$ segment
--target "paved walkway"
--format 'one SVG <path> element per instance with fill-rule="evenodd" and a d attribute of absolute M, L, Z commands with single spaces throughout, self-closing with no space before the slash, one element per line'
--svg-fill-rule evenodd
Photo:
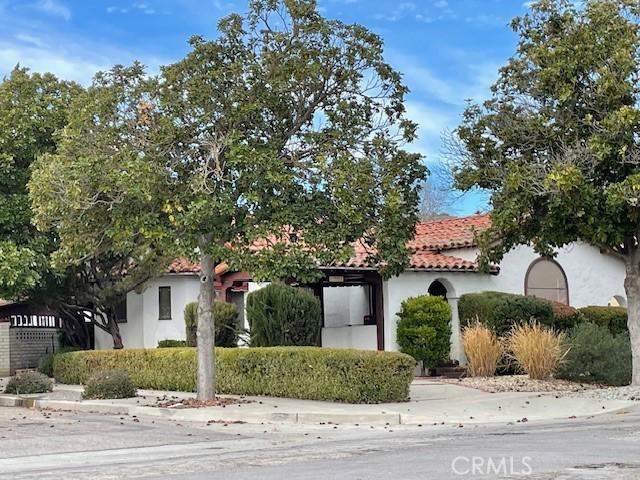
<path fill-rule="evenodd" d="M 399 424 L 470 423 L 497 423 L 522 422 L 583 417 L 616 411 L 633 406 L 636 402 L 616 400 L 601 400 L 578 396 L 561 396 L 551 393 L 488 393 L 469 388 L 426 379 L 418 379 L 411 385 L 411 401 L 402 403 L 388 403 L 372 405 L 358 405 L 329 402 L 268 397 L 246 397 L 251 403 L 212 407 L 184 409 L 156 407 L 157 403 L 162 400 L 194 397 L 192 393 L 139 390 L 139 397 L 125 400 L 90 400 L 80 401 L 82 386 L 57 385 L 52 393 L 19 398 L 0 394 L 0 405 L 21 405 L 37 408 L 171 418 L 178 421 L 198 421 L 268 423 L 294 423 L 309 424 L 326 423 L 395 425 Z"/>

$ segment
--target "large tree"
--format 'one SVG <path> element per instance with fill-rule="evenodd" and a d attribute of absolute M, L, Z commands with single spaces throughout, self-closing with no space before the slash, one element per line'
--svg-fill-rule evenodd
<path fill-rule="evenodd" d="M 60 138 L 57 151 L 38 156 L 28 186 L 34 211 L 34 223 L 44 231 L 54 231 L 59 238 L 49 261 L 60 274 L 51 285 L 50 302 L 81 328 L 86 315 L 91 313 L 92 323 L 113 338 L 114 348 L 122 348 L 123 344 L 116 316 L 116 306 L 125 299 L 128 291 L 143 288 L 146 281 L 161 272 L 171 260 L 176 248 L 166 248 L 166 232 L 160 220 L 166 217 L 161 199 L 156 195 L 166 187 L 166 172 L 144 158 L 149 138 L 144 103 L 148 96 L 141 66 L 135 65 L 129 68 L 116 67 L 110 72 L 98 74 L 92 85 L 76 97 L 69 108 L 67 125 L 59 132 Z"/>
<path fill-rule="evenodd" d="M 353 254 L 353 243 L 359 240 L 371 250 L 370 260 L 387 276 L 399 272 L 407 263 L 406 240 L 411 237 L 417 217 L 417 184 L 426 174 L 419 156 L 402 150 L 402 144 L 415 138 L 416 125 L 405 118 L 404 98 L 407 91 L 399 75 L 384 60 L 381 38 L 362 27 L 322 18 L 313 0 L 252 0 L 247 16 L 231 15 L 220 21 L 218 38 L 210 42 L 198 37 L 191 39 L 191 50 L 183 60 L 164 68 L 158 78 L 146 80 L 143 72 L 132 69 L 115 71 L 99 85 L 93 85 L 94 95 L 111 100 L 102 104 L 109 122 L 101 122 L 89 103 L 86 114 L 66 131 L 65 169 L 71 169 L 59 180 L 71 179 L 67 189 L 87 199 L 101 198 L 86 211 L 73 207 L 64 214 L 65 221 L 83 211 L 89 237 L 105 237 L 116 246 L 131 234 L 150 238 L 154 232 L 166 232 L 176 250 L 197 259 L 201 265 L 198 316 L 198 398 L 207 399 L 215 394 L 213 294 L 214 268 L 221 261 L 252 272 L 257 279 L 317 278 L 317 266 L 347 259 Z M 131 232 L 127 210 L 116 207 L 117 201 L 127 202 L 128 196 L 161 208 L 161 213 L 146 216 L 150 224 Z M 75 255 L 66 238 L 75 234 L 70 230 L 61 232 L 61 249 Z M 90 210 L 111 207 L 108 218 L 95 217 Z M 90 149 L 80 148 L 89 132 L 96 145 Z M 113 174 L 101 175 L 102 162 L 114 167 Z M 94 183 L 80 181 L 95 168 Z M 123 192 L 122 200 L 101 193 Z M 127 175 L 116 175 L 119 166 L 127 170 Z M 115 228 L 104 228 L 103 221 Z"/>
<path fill-rule="evenodd" d="M 39 233 L 32 223 L 32 214 L 27 191 L 27 183 L 32 165 L 39 155 L 55 152 L 57 147 L 55 132 L 66 125 L 69 106 L 73 98 L 82 89 L 76 84 L 59 80 L 52 74 L 29 73 L 27 69 L 17 67 L 0 84 L 0 298 L 15 300 L 38 296 L 50 281 L 53 274 L 49 265 L 48 256 L 55 248 L 55 237 L 51 232 Z"/>
<path fill-rule="evenodd" d="M 625 286 L 628 303 L 628 322 L 633 354 L 633 384 L 640 385 L 640 141 L 637 133 L 640 126 L 639 68 L 640 38 L 638 19 L 640 8 L 636 0 L 588 0 L 581 6 L 570 0 L 542 0 L 533 4 L 529 13 L 513 21 L 512 25 L 519 38 L 517 52 L 501 70 L 489 100 L 480 105 L 469 105 L 456 132 L 460 140 L 456 170 L 457 186 L 463 189 L 478 187 L 491 191 L 492 227 L 485 235 L 482 259 L 486 262 L 497 261 L 514 245 L 531 243 L 540 254 L 553 254 L 556 248 L 577 240 L 585 241 L 623 259 L 626 266 Z"/>

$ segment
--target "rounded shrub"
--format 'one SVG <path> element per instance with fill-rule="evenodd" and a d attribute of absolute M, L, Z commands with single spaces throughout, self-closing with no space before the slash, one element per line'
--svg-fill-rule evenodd
<path fill-rule="evenodd" d="M 30 394 L 43 393 L 52 391 L 53 383 L 50 378 L 41 372 L 27 371 L 11 378 L 8 382 L 5 388 L 5 393 L 10 394 Z"/>
<path fill-rule="evenodd" d="M 442 362 L 448 359 L 450 351 L 451 323 L 451 308 L 445 300 L 437 296 L 424 295 L 407 299 L 401 304 L 401 310 L 398 314 L 399 319 L 397 325 L 397 341 L 401 351 L 422 362 L 424 368 L 433 368 Z"/>
<path fill-rule="evenodd" d="M 101 370 L 95 372 L 89 376 L 84 388 L 83 398 L 88 399 L 119 399 L 135 397 L 137 394 L 137 390 L 128 373 L 123 370 Z"/>
<path fill-rule="evenodd" d="M 578 309 L 579 311 L 584 318 L 584 321 L 598 325 L 607 328 L 613 335 L 624 334 L 628 334 L 627 315 L 627 309 L 623 307 L 595 306 L 589 306 Z"/>
<path fill-rule="evenodd" d="M 569 333 L 568 341 L 570 348 L 557 374 L 559 378 L 580 382 L 605 384 L 615 386 L 627 385 L 631 382 L 632 370 L 632 358 L 630 342 L 628 334 L 622 333 L 614 336 L 606 326 L 589 323 L 576 325 Z"/>
<path fill-rule="evenodd" d="M 214 300 L 215 345 L 219 347 L 236 347 L 239 339 L 240 327 L 238 323 L 239 311 L 235 304 L 216 300 Z M 198 305 L 196 301 L 185 305 L 184 316 L 186 332 L 186 346 L 197 346 L 197 335 Z"/>
<path fill-rule="evenodd" d="M 250 329 L 250 342 L 252 347 L 287 346 L 313 346 L 320 345 L 322 315 L 320 302 L 318 298 L 306 290 L 289 286 L 279 283 L 273 283 L 248 295 L 246 308 Z"/>

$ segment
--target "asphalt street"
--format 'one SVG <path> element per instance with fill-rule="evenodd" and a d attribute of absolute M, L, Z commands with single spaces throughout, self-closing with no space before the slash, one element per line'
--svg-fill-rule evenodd
<path fill-rule="evenodd" d="M 437 425 L 407 426 L 329 425 L 263 425 L 211 423 L 181 423 L 157 419 L 61 412 L 43 412 L 0 406 L 0 479 L 206 479 L 386 479 L 530 478 L 535 479 L 640 479 L 640 407 L 615 414 L 543 423 L 532 422 L 494 425 Z"/>

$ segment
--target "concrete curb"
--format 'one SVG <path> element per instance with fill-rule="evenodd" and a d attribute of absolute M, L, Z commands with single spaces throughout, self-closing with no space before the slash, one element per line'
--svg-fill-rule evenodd
<path fill-rule="evenodd" d="M 205 422 L 228 423 L 239 422 L 257 424 L 263 423 L 272 424 L 355 424 L 378 425 L 416 425 L 433 423 L 460 424 L 490 424 L 510 422 L 517 420 L 504 418 L 437 418 L 429 416 L 395 412 L 379 413 L 304 412 L 256 412 L 209 408 L 179 409 L 135 405 L 120 403 L 100 403 L 104 401 L 77 401 L 40 399 L 34 396 L 0 395 L 0 406 L 34 408 L 87 413 L 161 418 L 184 422 Z M 544 421 L 561 419 L 562 417 L 540 416 L 529 416 L 529 421 Z M 627 409 L 618 405 L 616 408 L 604 409 L 597 414 L 615 413 Z"/>
<path fill-rule="evenodd" d="M 210 422 L 280 423 L 291 424 L 348 423 L 352 424 L 356 423 L 380 425 L 400 425 L 402 415 L 398 413 L 372 414 L 360 414 L 309 412 L 301 413 L 279 412 L 262 413 L 248 412 L 238 412 L 200 408 L 188 409 L 178 409 L 120 404 L 111 404 L 82 401 L 50 400 L 35 398 L 26 398 L 18 396 L 0 395 L 0 406 L 18 407 L 104 414 L 154 417 L 188 422 Z"/>

